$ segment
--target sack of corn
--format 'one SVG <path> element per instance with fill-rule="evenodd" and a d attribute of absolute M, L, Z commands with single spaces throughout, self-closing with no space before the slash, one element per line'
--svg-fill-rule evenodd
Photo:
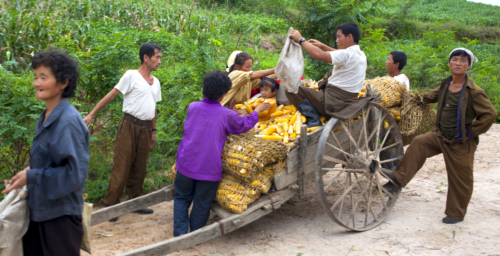
<path fill-rule="evenodd" d="M 228 135 L 222 156 L 223 162 L 223 170 L 243 181 L 250 182 L 254 180 L 258 171 L 263 169 L 268 164 L 277 162 L 283 160 L 286 156 L 288 149 L 286 145 L 279 141 L 266 141 L 248 134 L 244 134 L 240 135 Z"/>
<path fill-rule="evenodd" d="M 433 104 L 418 103 L 414 100 L 410 100 L 404 104 L 401 108 L 401 117 L 398 125 L 402 136 L 404 145 L 409 145 L 414 138 L 419 135 L 429 132 L 434 125 L 436 121 L 436 114 L 433 108 Z"/>
<path fill-rule="evenodd" d="M 394 79 L 390 77 L 378 77 L 373 79 L 364 81 L 363 88 L 359 96 L 366 94 L 366 85 L 370 84 L 373 89 L 378 89 L 378 93 L 381 93 L 382 97 L 379 103 L 382 106 L 388 108 L 402 104 L 401 103 L 402 97 L 406 90 L 405 86 Z"/>
<path fill-rule="evenodd" d="M 262 193 L 267 193 L 271 187 L 273 179 L 273 174 L 271 174 L 265 171 L 261 170 L 257 174 L 255 178 L 250 184 L 250 186 L 256 189 Z"/>
<path fill-rule="evenodd" d="M 228 211 L 236 213 L 241 213 L 247 209 L 248 204 L 253 203 L 259 196 L 261 192 L 256 189 L 248 186 L 234 177 L 228 174 L 224 174 L 216 194 L 216 201 L 220 204 L 222 208 Z"/>
<path fill-rule="evenodd" d="M 172 181 L 175 181 L 177 171 L 176 166 L 176 164 L 174 164 L 171 168 L 170 172 L 167 173 L 167 177 Z"/>

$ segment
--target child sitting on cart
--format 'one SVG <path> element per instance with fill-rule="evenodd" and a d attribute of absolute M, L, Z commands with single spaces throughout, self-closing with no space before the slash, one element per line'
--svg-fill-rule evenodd
<path fill-rule="evenodd" d="M 231 88 L 231 81 L 228 76 L 219 71 L 207 73 L 203 81 L 203 91 L 204 99 L 200 102 L 192 102 L 189 107 L 184 127 L 184 135 L 177 152 L 177 160 L 176 164 L 177 172 L 174 184 L 176 192 L 174 198 L 174 236 L 185 235 L 190 227 L 191 232 L 203 227 L 207 222 L 210 212 L 210 207 L 218 188 L 219 182 L 222 177 L 222 161 L 221 156 L 227 135 L 245 133 L 255 126 L 259 118 L 258 113 L 269 109 L 270 105 L 266 103 L 257 106 L 254 113 L 242 118 L 235 112 L 221 105 L 220 102 Z M 190 215 L 188 215 L 188 209 L 193 201 L 193 207 Z"/>
<path fill-rule="evenodd" d="M 259 84 L 260 92 L 261 93 L 257 94 L 253 97 L 251 98 L 262 98 L 266 99 L 271 98 L 275 98 L 277 93 L 278 93 L 280 80 L 276 80 L 271 78 L 265 77 L 264 77 Z"/>

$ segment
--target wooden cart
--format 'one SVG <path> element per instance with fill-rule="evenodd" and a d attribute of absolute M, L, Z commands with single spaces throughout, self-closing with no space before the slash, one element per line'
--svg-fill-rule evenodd
<path fill-rule="evenodd" d="M 336 223 L 346 228 L 356 231 L 364 231 L 374 228 L 385 219 L 397 200 L 400 191 L 389 192 L 383 185 L 390 182 L 382 171 L 391 174 L 391 170 L 384 168 L 388 164 L 398 164 L 404 153 L 402 139 L 397 124 L 388 111 L 378 104 L 368 103 L 362 110 L 352 116 L 351 120 L 341 121 L 333 118 L 322 128 L 307 135 L 305 124 L 302 128 L 297 147 L 287 154 L 285 170 L 275 175 L 274 184 L 276 191 L 263 195 L 253 203 L 241 214 L 235 214 L 225 211 L 217 203 L 212 203 L 212 211 L 222 219 L 191 233 L 127 252 L 120 255 L 163 255 L 188 248 L 226 234 L 257 220 L 277 209 L 284 203 L 295 195 L 303 197 L 305 188 L 310 182 L 315 182 L 319 198 L 327 215 Z M 93 212 L 91 225 L 95 225 L 116 217 L 163 202 L 173 200 L 175 191 L 173 185 L 163 189 L 117 205 Z M 394 157 L 380 161 L 380 152 L 392 150 Z"/>

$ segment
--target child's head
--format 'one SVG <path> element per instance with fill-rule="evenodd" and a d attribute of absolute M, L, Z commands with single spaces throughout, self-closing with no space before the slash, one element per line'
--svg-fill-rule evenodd
<path fill-rule="evenodd" d="M 278 91 L 279 87 L 279 82 L 278 82 L 275 80 L 270 78 L 264 77 L 260 83 L 259 84 L 260 89 L 261 97 L 266 99 L 269 98 L 274 98 L 276 95 Z"/>
<path fill-rule="evenodd" d="M 221 100 L 224 95 L 231 89 L 232 83 L 229 77 L 225 74 L 219 71 L 215 71 L 207 74 L 203 81 L 203 95 L 210 100 L 216 101 Z"/>

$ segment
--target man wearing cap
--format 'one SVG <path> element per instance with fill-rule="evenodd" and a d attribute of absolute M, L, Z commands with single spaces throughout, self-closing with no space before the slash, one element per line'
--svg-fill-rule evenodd
<path fill-rule="evenodd" d="M 420 169 L 428 158 L 442 153 L 444 158 L 448 177 L 448 189 L 444 223 L 451 224 L 463 221 L 473 192 L 473 168 L 474 156 L 479 140 L 479 135 L 485 133 L 493 124 L 497 116 L 496 110 L 481 88 L 475 84 L 467 75 L 467 71 L 471 69 L 473 61 L 478 61 L 472 52 L 464 48 L 457 48 L 450 53 L 448 65 L 452 74 L 443 80 L 439 87 L 417 99 L 427 103 L 438 103 L 437 111 L 436 124 L 431 133 L 418 136 L 412 141 L 396 171 L 386 175 L 392 180 L 384 186 L 390 191 L 398 190 L 406 186 Z"/>

